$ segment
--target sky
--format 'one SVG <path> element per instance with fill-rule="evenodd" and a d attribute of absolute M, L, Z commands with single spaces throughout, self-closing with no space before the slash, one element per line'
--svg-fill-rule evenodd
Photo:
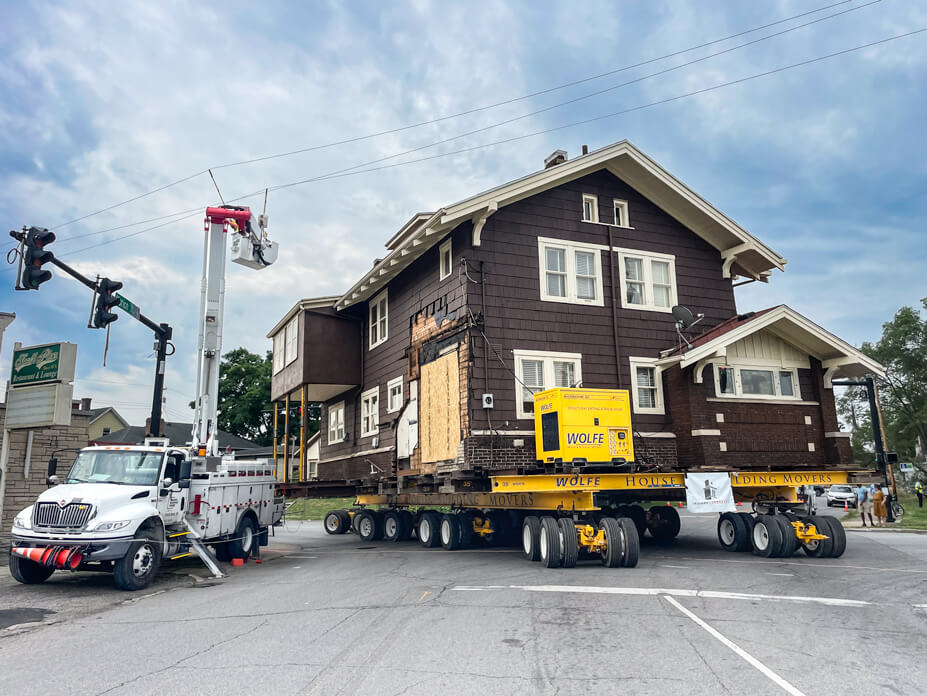
<path fill-rule="evenodd" d="M 920 304 L 927 275 L 927 31 L 787 70 L 778 69 L 927 27 L 927 0 L 787 0 L 745 3 L 722 0 L 519 2 L 134 2 L 0 2 L 0 221 L 8 230 L 30 225 L 51 228 L 58 237 L 50 250 L 79 271 L 123 281 L 123 291 L 149 318 L 172 325 L 176 353 L 167 361 L 165 418 L 191 420 L 205 206 L 218 203 L 209 167 L 225 200 L 263 209 L 265 188 L 303 181 L 268 193 L 269 233 L 280 245 L 279 262 L 260 272 L 228 264 L 224 350 L 241 346 L 258 353 L 271 348 L 266 333 L 299 298 L 343 293 L 385 253 L 383 244 L 416 212 L 435 209 L 540 169 L 545 156 L 559 148 L 576 157 L 585 143 L 593 150 L 626 138 L 787 260 L 786 272 L 736 290 L 740 312 L 785 303 L 853 344 L 875 339 L 900 306 Z M 114 407 L 134 425 L 149 414 L 154 364 L 151 332 L 124 314 L 112 325 L 104 368 L 105 332 L 87 328 L 92 293 L 60 272 L 34 292 L 14 292 L 15 266 L 0 267 L 0 311 L 16 312 L 0 352 L 0 374 L 8 379 L 13 343 L 78 342 L 76 396 Z M 224 165 L 296 150 L 302 153 L 234 166 Z"/>

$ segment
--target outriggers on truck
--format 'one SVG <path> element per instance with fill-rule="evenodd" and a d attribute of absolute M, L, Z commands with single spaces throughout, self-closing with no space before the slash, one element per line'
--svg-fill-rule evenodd
<path fill-rule="evenodd" d="M 163 440 L 150 440 L 143 446 L 95 446 L 82 449 L 67 474 L 59 482 L 54 459 L 49 462 L 49 489 L 13 520 L 10 571 L 16 580 L 28 584 L 43 582 L 56 570 L 112 570 L 117 587 L 134 591 L 150 585 L 163 559 L 176 559 L 197 554 L 218 577 L 223 574 L 216 562 L 248 557 L 268 541 L 268 528 L 282 517 L 284 499 L 276 497 L 274 464 L 265 460 L 238 460 L 219 454 L 217 441 L 218 383 L 224 314 L 225 264 L 229 235 L 232 239 L 232 261 L 254 269 L 266 268 L 277 259 L 278 245 L 266 237 L 266 215 L 255 220 L 249 208 L 227 206 L 206 208 L 206 231 L 197 359 L 197 393 L 194 424 L 189 447 L 173 447 Z M 151 424 L 156 435 L 160 424 Z M 215 557 L 205 546 L 213 546 Z"/>

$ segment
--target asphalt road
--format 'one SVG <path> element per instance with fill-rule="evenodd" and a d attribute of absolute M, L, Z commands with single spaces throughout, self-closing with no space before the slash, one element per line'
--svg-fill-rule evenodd
<path fill-rule="evenodd" d="M 853 531 L 841 559 L 768 559 L 722 552 L 716 544 L 714 516 L 689 516 L 683 511 L 683 532 L 671 547 L 645 544 L 637 569 L 607 569 L 590 560 L 571 570 L 543 568 L 523 560 L 518 550 L 487 549 L 450 552 L 423 548 L 415 542 L 363 544 L 355 536 L 326 536 L 318 523 L 296 523 L 278 531 L 263 564 L 230 569 L 230 577 L 216 583 L 192 583 L 190 574 L 207 575 L 196 563 L 167 566 L 151 589 L 134 594 L 115 591 L 108 575 L 58 574 L 42 586 L 20 586 L 7 577 L 0 578 L 0 671 L 18 695 L 77 694 L 456 694 L 661 694 L 923 694 L 927 680 L 927 535 Z"/>

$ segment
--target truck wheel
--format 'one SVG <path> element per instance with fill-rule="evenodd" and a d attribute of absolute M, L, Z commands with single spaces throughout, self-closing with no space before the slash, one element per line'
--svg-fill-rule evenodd
<path fill-rule="evenodd" d="M 543 516 L 540 521 L 541 525 L 539 543 L 539 554 L 542 565 L 549 568 L 553 568 L 560 567 L 562 562 L 561 555 L 560 532 L 560 526 L 555 518 L 548 516 Z"/>
<path fill-rule="evenodd" d="M 138 533 L 136 540 L 132 542 L 126 555 L 113 563 L 113 575 L 116 586 L 120 589 L 130 591 L 135 591 L 146 588 L 152 581 L 156 575 L 160 564 L 162 553 L 162 547 L 161 540 L 157 539 L 154 532 L 147 530 Z"/>
<path fill-rule="evenodd" d="M 234 536 L 228 543 L 229 550 L 232 558 L 247 559 L 252 554 L 255 544 L 257 544 L 257 536 L 258 532 L 256 523 L 252 517 L 246 514 L 239 521 L 235 531 Z"/>
<path fill-rule="evenodd" d="M 828 557 L 839 558 L 845 552 L 846 546 L 846 536 L 844 527 L 837 518 L 830 516 L 821 516 L 817 519 L 824 520 L 830 529 L 829 535 L 833 542 L 833 546 Z"/>
<path fill-rule="evenodd" d="M 390 510 L 383 515 L 382 519 L 383 535 L 383 539 L 390 542 L 397 542 L 402 540 L 404 528 L 402 519 L 398 511 Z"/>
<path fill-rule="evenodd" d="M 530 561 L 536 561 L 540 560 L 539 544 L 541 523 L 537 516 L 530 515 L 523 518 L 522 529 L 522 547 L 525 558 Z"/>
<path fill-rule="evenodd" d="M 231 561 L 233 557 L 229 542 L 223 542 L 221 543 L 217 543 L 213 545 L 216 557 L 218 561 L 227 563 Z"/>
<path fill-rule="evenodd" d="M 326 532 L 331 535 L 342 534 L 348 531 L 350 524 L 350 517 L 345 510 L 332 510 L 325 516 L 323 524 Z"/>
<path fill-rule="evenodd" d="M 505 546 L 511 543 L 513 529 L 512 522 L 509 516 L 505 511 L 495 510 L 491 510 L 486 513 L 485 517 L 489 522 L 492 532 L 485 537 L 486 541 L 494 547 Z"/>
<path fill-rule="evenodd" d="M 574 568 L 578 560 L 579 550 L 578 545 L 576 528 L 573 520 L 566 518 L 561 518 L 557 521 L 560 527 L 562 552 L 562 566 L 565 568 Z"/>
<path fill-rule="evenodd" d="M 655 506 L 649 509 L 649 518 L 647 521 L 647 526 L 652 537 L 659 542 L 668 542 L 675 538 L 679 533 L 681 526 L 679 515 L 675 508 L 668 506 Z"/>
<path fill-rule="evenodd" d="M 783 546 L 783 530 L 773 516 L 767 515 L 759 515 L 756 519 L 752 535 L 753 550 L 754 554 L 764 557 L 775 557 L 780 554 Z"/>
<path fill-rule="evenodd" d="M 404 509 L 396 511 L 400 518 L 401 528 L 400 540 L 404 541 L 411 539 L 414 529 L 414 518 L 411 512 Z"/>
<path fill-rule="evenodd" d="M 16 555 L 11 554 L 9 560 L 9 567 L 12 577 L 19 582 L 25 584 L 38 584 L 43 582 L 49 578 L 54 572 L 54 567 L 46 567 L 37 563 Z"/>
<path fill-rule="evenodd" d="M 615 518 L 605 517 L 600 522 L 600 529 L 604 530 L 605 535 L 606 547 L 601 553 L 602 564 L 606 567 L 611 568 L 620 567 L 624 554 L 623 536 L 621 527 Z"/>
<path fill-rule="evenodd" d="M 725 512 L 721 514 L 718 522 L 717 533 L 718 539 L 722 549 L 732 552 L 741 551 L 745 545 L 749 545 L 749 541 L 748 530 L 745 522 L 738 513 Z"/>
<path fill-rule="evenodd" d="M 802 547 L 807 556 L 816 558 L 829 557 L 833 550 L 833 537 L 829 523 L 818 516 L 807 518 L 803 518 L 803 522 L 814 525 L 817 532 L 827 536 L 827 539 L 819 540 L 812 540 L 802 543 Z"/>
<path fill-rule="evenodd" d="M 627 517 L 631 519 L 636 527 L 639 539 L 643 537 L 647 529 L 646 511 L 639 505 L 634 504 L 627 506 Z"/>
<path fill-rule="evenodd" d="M 440 543 L 439 529 L 440 523 L 440 519 L 437 513 L 433 511 L 425 511 L 420 516 L 417 529 L 417 533 L 420 543 L 427 548 L 432 548 L 437 547 Z"/>
<path fill-rule="evenodd" d="M 794 529 L 789 519 L 778 515 L 774 517 L 781 526 L 783 533 L 783 546 L 779 556 L 783 557 L 791 557 L 799 549 L 799 542 Z"/>
<path fill-rule="evenodd" d="M 458 515 L 459 525 L 459 548 L 464 549 L 468 548 L 472 545 L 473 537 L 473 514 L 462 513 Z"/>
<path fill-rule="evenodd" d="M 383 527 L 382 522 L 376 511 L 364 509 L 355 515 L 358 535 L 362 541 L 368 542 L 377 540 L 383 537 Z"/>
<path fill-rule="evenodd" d="M 640 542 L 635 522 L 629 517 L 617 519 L 617 521 L 623 533 L 623 538 L 624 552 L 621 564 L 624 567 L 636 567 L 639 559 L 640 549 Z"/>
<path fill-rule="evenodd" d="M 447 550 L 455 550 L 460 548 L 460 527 L 461 521 L 456 514 L 445 514 L 441 516 L 440 525 L 440 534 L 441 546 Z"/>

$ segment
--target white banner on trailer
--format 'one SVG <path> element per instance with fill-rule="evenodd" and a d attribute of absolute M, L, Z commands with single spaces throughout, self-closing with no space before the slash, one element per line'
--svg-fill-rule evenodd
<path fill-rule="evenodd" d="M 715 473 L 686 473 L 686 500 L 689 511 L 695 513 L 704 513 L 731 512 L 736 510 L 729 473 L 725 472 Z"/>

